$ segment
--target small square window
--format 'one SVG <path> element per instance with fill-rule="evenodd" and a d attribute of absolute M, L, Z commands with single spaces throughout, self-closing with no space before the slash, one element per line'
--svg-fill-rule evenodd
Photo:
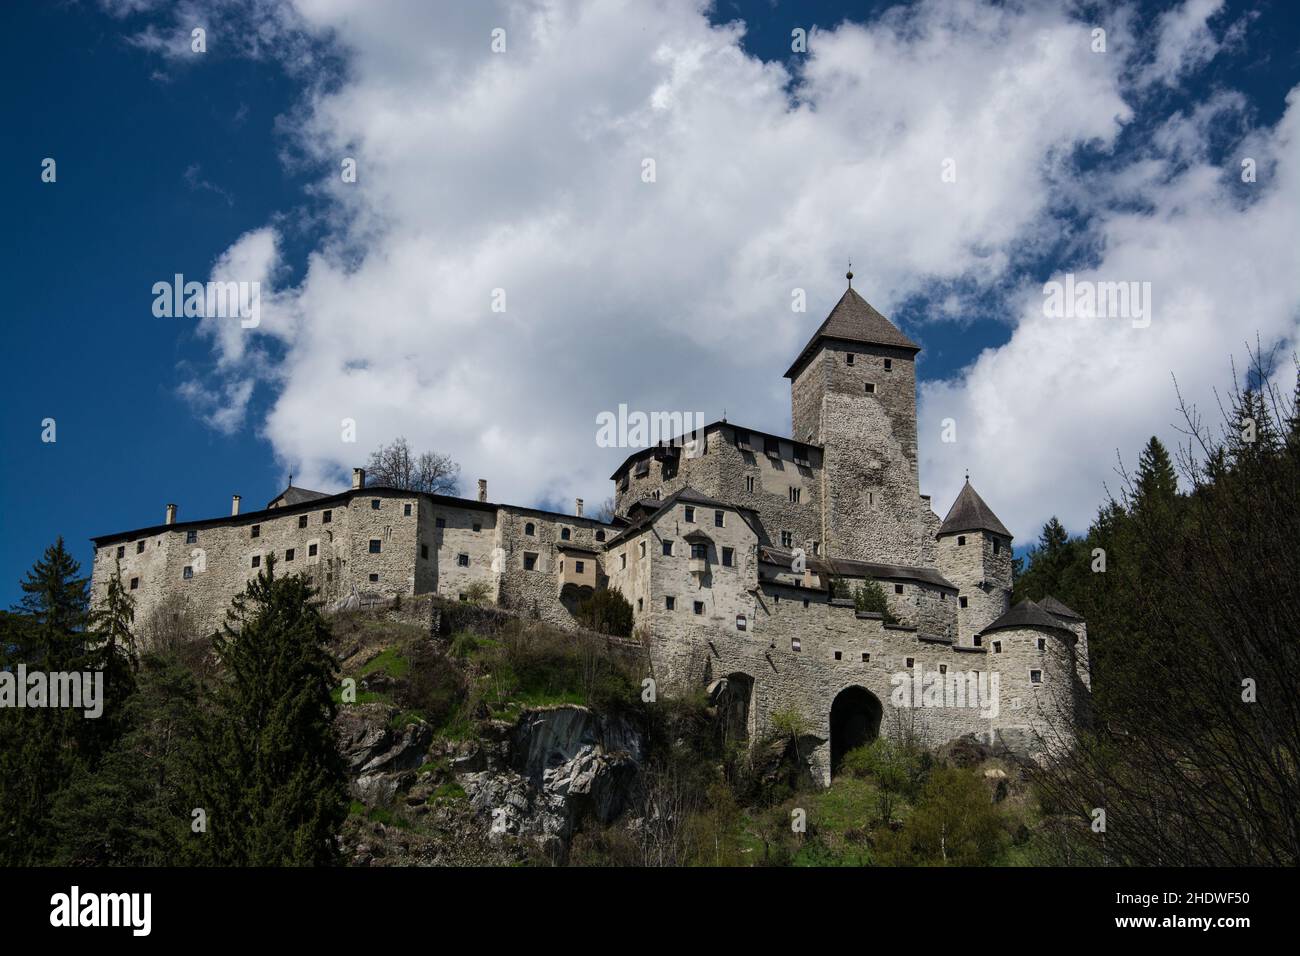
<path fill-rule="evenodd" d="M 472 526 L 472 530 L 476 533 L 481 532 L 482 527 L 481 523 L 476 522 Z"/>
<path fill-rule="evenodd" d="M 959 606 L 962 608 L 968 608 L 968 598 L 965 596 L 959 596 Z"/>
<path fill-rule="evenodd" d="M 914 658 L 908 657 L 905 661 L 905 667 L 911 670 L 914 666 Z"/>
<path fill-rule="evenodd" d="M 567 527 L 561 528 L 561 539 L 565 541 L 571 540 L 571 529 Z"/>
<path fill-rule="evenodd" d="M 671 611 L 675 610 L 675 596 L 665 596 L 665 608 L 667 611 Z"/>
<path fill-rule="evenodd" d="M 1045 651 L 1046 647 L 1046 642 L 1044 638 L 1037 638 L 1037 648 L 1040 652 Z"/>
<path fill-rule="evenodd" d="M 876 389 L 874 383 L 869 382 L 865 384 L 865 392 L 868 394 L 874 394 Z"/>
<path fill-rule="evenodd" d="M 715 527 L 725 527 L 725 512 L 721 510 L 715 510 L 714 517 L 714 523 Z"/>
<path fill-rule="evenodd" d="M 369 553 L 374 554 L 381 553 L 382 544 L 381 539 L 369 539 Z"/>
<path fill-rule="evenodd" d="M 703 615 L 704 611 L 704 602 L 700 601 L 695 601 L 693 604 L 694 615 Z"/>
<path fill-rule="evenodd" d="M 939 664 L 939 674 L 947 674 L 947 664 Z"/>
<path fill-rule="evenodd" d="M 138 589 L 140 579 L 137 577 L 130 578 L 129 590 L 134 590 Z"/>
<path fill-rule="evenodd" d="M 309 557 L 317 556 L 318 552 L 318 545 L 314 543 L 308 545 L 308 553 Z"/>
<path fill-rule="evenodd" d="M 991 643 L 994 654 L 999 654 L 1002 652 L 1001 647 L 1001 641 L 995 641 Z"/>
<path fill-rule="evenodd" d="M 598 542 L 604 542 L 606 539 L 606 535 L 605 530 L 601 529 L 596 531 L 595 536 L 595 540 Z"/>
<path fill-rule="evenodd" d="M 644 598 L 637 598 L 637 613 L 641 613 L 643 609 Z"/>
<path fill-rule="evenodd" d="M 642 541 L 639 546 L 639 551 L 641 559 L 646 557 L 646 542 Z"/>
<path fill-rule="evenodd" d="M 524 569 L 528 571 L 532 571 L 536 569 L 537 559 L 538 555 L 535 553 L 525 552 L 524 557 Z"/>
<path fill-rule="evenodd" d="M 192 578 L 194 573 L 192 566 L 185 566 L 183 569 L 183 578 L 187 580 Z"/>
<path fill-rule="evenodd" d="M 977 647 L 982 646 L 982 636 L 977 634 L 973 636 L 973 646 Z"/>
<path fill-rule="evenodd" d="M 470 567 L 470 559 L 468 553 L 459 553 L 457 556 L 457 565 L 463 567 Z"/>
<path fill-rule="evenodd" d="M 142 540 L 142 541 L 137 542 L 137 554 L 143 553 L 145 549 L 146 542 Z"/>
<path fill-rule="evenodd" d="M 745 481 L 745 489 L 747 493 L 753 493 L 755 489 L 755 480 L 753 476 L 746 476 Z"/>
<path fill-rule="evenodd" d="M 429 553 L 427 544 L 421 544 L 421 559 L 428 559 Z"/>
<path fill-rule="evenodd" d="M 855 357 L 854 353 L 846 353 L 846 364 L 849 366 L 853 366 L 855 362 Z"/>
<path fill-rule="evenodd" d="M 294 560 L 295 556 L 295 549 L 287 549 L 285 553 L 285 561 L 290 562 Z"/>
<path fill-rule="evenodd" d="M 791 648 L 793 652 L 801 652 L 801 642 L 799 638 L 795 637 L 791 639 Z"/>
<path fill-rule="evenodd" d="M 958 546 L 963 546 L 966 544 L 966 540 L 965 536 L 958 536 L 957 542 Z"/>
<path fill-rule="evenodd" d="M 883 366 L 885 371 L 892 371 L 892 358 L 885 358 L 883 362 Z"/>
<path fill-rule="evenodd" d="M 371 500 L 371 504 L 372 510 L 380 510 L 380 499 L 375 498 Z"/>
<path fill-rule="evenodd" d="M 995 538 L 992 543 L 992 551 L 995 556 L 1000 553 L 1001 542 Z"/>
<path fill-rule="evenodd" d="M 186 544 L 192 544 L 197 543 L 197 530 L 190 530 L 186 532 Z"/>
<path fill-rule="evenodd" d="M 810 608 L 810 600 L 806 598 L 802 601 L 804 610 Z"/>
<path fill-rule="evenodd" d="M 739 631 L 743 631 L 747 630 L 747 617 L 743 614 L 738 614 L 736 618 L 736 626 Z"/>
<path fill-rule="evenodd" d="M 724 547 L 722 550 L 722 565 L 728 567 L 734 566 L 734 549 L 729 547 Z"/>
<path fill-rule="evenodd" d="M 781 540 L 782 546 L 787 548 L 793 546 L 793 532 L 783 530 L 781 533 Z"/>
<path fill-rule="evenodd" d="M 690 546 L 690 555 L 692 559 L 703 560 L 707 560 L 708 551 L 706 543 L 692 543 Z"/>
<path fill-rule="evenodd" d="M 301 515 L 298 519 L 298 526 L 300 529 L 308 527 L 308 515 Z"/>
<path fill-rule="evenodd" d="M 673 541 L 670 539 L 665 539 L 662 543 L 662 552 L 664 556 L 672 556 L 673 552 Z"/>
<path fill-rule="evenodd" d="M 585 571 L 585 562 L 581 560 L 576 560 L 574 567 L 575 573 L 579 574 L 583 574 Z"/>
<path fill-rule="evenodd" d="M 861 658 L 862 662 L 870 662 L 870 656 L 869 652 L 861 652 Z"/>
<path fill-rule="evenodd" d="M 446 519 L 442 517 L 436 517 L 435 520 L 435 529 L 445 529 L 446 525 Z"/>
<path fill-rule="evenodd" d="M 789 499 L 791 503 L 800 503 L 801 497 L 801 489 L 794 486 L 789 486 Z"/>
<path fill-rule="evenodd" d="M 332 510 L 325 510 L 322 514 L 322 524 L 327 524 L 332 522 Z"/>
<path fill-rule="evenodd" d="M 690 506 L 686 506 L 684 510 L 684 520 L 688 523 L 694 523 L 695 519 L 695 509 Z"/>
<path fill-rule="evenodd" d="M 119 560 L 125 557 L 125 547 L 120 545 L 117 549 L 116 556 Z"/>
<path fill-rule="evenodd" d="M 260 567 L 261 563 L 261 555 L 253 555 L 251 558 L 251 567 L 255 569 Z"/>
<path fill-rule="evenodd" d="M 535 524 L 531 522 L 526 522 L 524 529 L 524 534 L 527 536 L 535 536 Z"/>
<path fill-rule="evenodd" d="M 833 653 L 834 660 L 839 661 L 843 659 L 842 651 L 836 649 Z"/>
<path fill-rule="evenodd" d="M 251 526 L 250 531 L 250 538 L 256 539 L 260 537 L 260 525 L 256 524 Z"/>
<path fill-rule="evenodd" d="M 1042 674 L 1041 670 L 1033 669 L 1035 670 L 1030 670 L 1030 680 L 1032 684 L 1042 684 Z"/>
<path fill-rule="evenodd" d="M 379 580 L 379 573 L 369 573 L 368 580 L 373 583 L 377 583 Z"/>
<path fill-rule="evenodd" d="M 625 570 L 627 565 L 627 557 L 626 552 L 620 554 L 620 570 Z"/>
<path fill-rule="evenodd" d="M 904 586 L 901 584 L 894 584 L 894 594 L 904 594 Z"/>
<path fill-rule="evenodd" d="M 403 516 L 411 516 L 412 512 L 412 503 L 404 503 L 403 508 Z"/>

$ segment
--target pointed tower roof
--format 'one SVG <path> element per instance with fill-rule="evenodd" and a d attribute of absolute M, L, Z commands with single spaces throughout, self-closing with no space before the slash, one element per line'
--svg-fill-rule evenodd
<path fill-rule="evenodd" d="M 1034 602 L 1026 598 L 981 631 L 981 635 L 997 630 L 1026 628 L 1058 631 L 1073 635 L 1073 631 Z"/>
<path fill-rule="evenodd" d="M 921 348 L 860 296 L 851 286 L 852 272 L 847 275 L 850 283 L 849 287 L 785 374 L 786 378 L 794 378 L 805 363 L 810 360 L 819 345 L 826 340 L 851 343 L 887 346 L 919 352 Z"/>
<path fill-rule="evenodd" d="M 1008 538 L 1012 537 L 1011 532 L 1006 528 L 973 488 L 967 478 L 966 482 L 943 522 L 937 537 L 967 531 L 989 531 Z"/>
<path fill-rule="evenodd" d="M 1080 621 L 1085 619 L 1058 599 L 1049 594 L 1037 602 L 1041 608 L 1058 618 Z"/>

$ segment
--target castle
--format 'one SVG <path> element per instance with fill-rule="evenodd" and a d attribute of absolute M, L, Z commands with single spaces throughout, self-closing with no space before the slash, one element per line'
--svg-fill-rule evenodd
<path fill-rule="evenodd" d="M 909 732 L 934 745 L 969 733 L 1033 757 L 1066 745 L 1089 686 L 1086 624 L 1055 598 L 1010 607 L 1013 537 L 968 481 L 942 521 L 918 488 L 915 359 L 921 348 L 854 291 L 850 272 L 848 289 L 784 374 L 791 381 L 792 435 L 773 435 L 718 420 L 677 441 L 636 450 L 614 470 L 615 515 L 609 523 L 584 516 L 580 498 L 572 515 L 491 502 L 481 479 L 476 500 L 366 485 L 364 470 L 354 469 L 352 488 L 332 495 L 289 486 L 263 509 L 242 514 L 236 495 L 229 516 L 180 523 L 171 504 L 161 525 L 94 538 L 93 589 L 98 600 L 117 566 L 137 603 L 137 620 L 180 598 L 205 628 L 217 629 L 232 598 L 273 554 L 282 573 L 308 572 L 328 599 L 357 592 L 488 597 L 499 605 L 562 626 L 573 626 L 576 603 L 599 587 L 617 588 L 631 604 L 655 685 L 705 687 L 736 740 L 755 739 L 774 725 L 802 725 L 814 774 L 826 783 L 843 753 L 883 732 Z M 873 581 L 884 591 L 889 614 L 858 609 L 851 594 Z"/>

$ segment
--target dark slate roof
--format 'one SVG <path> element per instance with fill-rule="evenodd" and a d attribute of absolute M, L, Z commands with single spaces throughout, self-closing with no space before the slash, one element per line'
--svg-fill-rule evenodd
<path fill-rule="evenodd" d="M 937 536 L 952 534 L 968 531 L 989 531 L 1008 538 L 1013 536 L 972 487 L 968 478 L 960 493 L 942 524 Z"/>
<path fill-rule="evenodd" d="M 1052 595 L 1047 595 L 1037 603 L 1040 607 L 1056 617 L 1070 620 L 1081 621 L 1085 619 Z"/>
<path fill-rule="evenodd" d="M 685 486 L 658 503 L 658 508 L 643 511 L 640 517 L 635 519 L 626 527 L 621 529 L 606 543 L 608 547 L 634 534 L 653 521 L 658 514 L 678 502 L 689 503 L 711 508 L 733 510 L 731 511 L 755 513 L 753 508 L 737 505 L 709 497 L 690 486 Z M 654 499 L 642 499 L 635 504 L 645 507 L 655 503 Z"/>
<path fill-rule="evenodd" d="M 796 453 L 802 449 L 823 449 L 821 445 L 738 425 L 725 419 L 720 419 L 703 426 L 700 430 L 707 436 L 720 429 L 726 427 L 766 439 L 771 438 L 790 443 Z M 686 436 L 677 436 L 665 442 L 633 450 L 624 460 L 609 478 L 616 481 L 624 471 L 631 467 L 632 463 L 650 455 L 672 453 L 675 448 L 678 454 L 683 446 L 678 442 Z"/>
<path fill-rule="evenodd" d="M 995 631 L 1017 628 L 1041 629 L 1062 632 L 1073 635 L 1071 630 L 1033 601 L 1027 599 L 1022 601 L 981 631 L 980 635 Z"/>
<path fill-rule="evenodd" d="M 793 378 L 806 361 L 810 359 L 823 340 L 886 346 L 919 352 L 920 347 L 867 302 L 850 286 L 785 374 L 786 378 Z"/>
<path fill-rule="evenodd" d="M 814 571 L 828 571 L 839 576 L 895 581 L 920 581 L 955 593 L 960 590 L 935 569 L 877 563 L 848 559 L 807 556 L 807 565 Z M 760 561 L 788 568 L 793 560 L 793 552 L 765 545 L 760 548 Z"/>
<path fill-rule="evenodd" d="M 267 505 L 268 510 L 277 505 L 288 507 L 325 498 L 330 496 L 325 493 L 297 487 L 289 485 L 282 493 L 271 500 Z"/>

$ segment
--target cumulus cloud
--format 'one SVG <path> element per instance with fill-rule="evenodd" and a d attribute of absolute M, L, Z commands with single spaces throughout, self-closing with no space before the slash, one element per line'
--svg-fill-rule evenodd
<path fill-rule="evenodd" d="M 1198 150 L 1204 114 L 1171 120 L 1160 146 L 1089 177 L 1077 168 L 1080 148 L 1107 154 L 1133 119 L 1123 57 L 1091 52 L 1090 27 L 1049 4 L 922 3 L 858 24 L 815 30 L 797 74 L 744 52 L 742 24 L 711 26 L 700 3 L 485 2 L 457 7 L 455 18 L 430 4 L 302 0 L 291 13 L 258 15 L 268 31 L 285 25 L 347 55 L 340 83 L 312 83 L 291 132 L 294 149 L 317 167 L 332 216 L 297 285 L 277 290 L 259 330 L 212 329 L 220 382 L 241 385 L 255 375 L 271 396 L 262 428 L 283 464 L 307 485 L 334 487 L 373 447 L 398 435 L 458 458 L 467 477 L 489 477 L 495 501 L 601 500 L 610 490 L 604 480 L 627 452 L 596 447 L 596 415 L 626 402 L 633 409 L 698 411 L 774 431 L 789 431 L 788 384 L 779 376 L 842 291 L 845 262 L 854 259 L 855 285 L 882 311 L 951 282 L 993 288 L 1063 230 L 1056 209 L 1064 192 L 1086 207 L 1101 261 L 1077 264 L 1077 274 L 1152 281 L 1157 312 L 1149 329 L 1045 319 L 1038 286 L 1015 294 L 1011 338 L 951 381 L 928 384 L 922 394 L 922 484 L 943 511 L 969 464 L 985 497 L 1021 539 L 1054 510 L 1078 528 L 1089 518 L 1117 448 L 1129 448 L 1170 419 L 1169 370 L 1203 385 L 1221 382 L 1227 355 L 1255 331 L 1294 337 L 1295 290 L 1276 286 L 1296 237 L 1283 211 L 1297 184 L 1278 178 L 1243 198 Z M 274 234 L 237 241 L 227 258 L 275 274 Z M 961 306 L 949 297 L 927 324 L 906 330 L 924 344 L 954 333 Z M 1292 140 L 1293 114 L 1253 140 L 1262 161 Z M 958 420 L 959 444 L 941 445 L 938 420 Z M 807 290 L 808 313 L 791 312 L 792 290 Z M 505 53 L 489 49 L 495 28 L 505 29 Z M 356 183 L 339 175 L 346 158 L 357 160 Z M 345 419 L 356 423 L 356 444 L 346 441 Z"/>

